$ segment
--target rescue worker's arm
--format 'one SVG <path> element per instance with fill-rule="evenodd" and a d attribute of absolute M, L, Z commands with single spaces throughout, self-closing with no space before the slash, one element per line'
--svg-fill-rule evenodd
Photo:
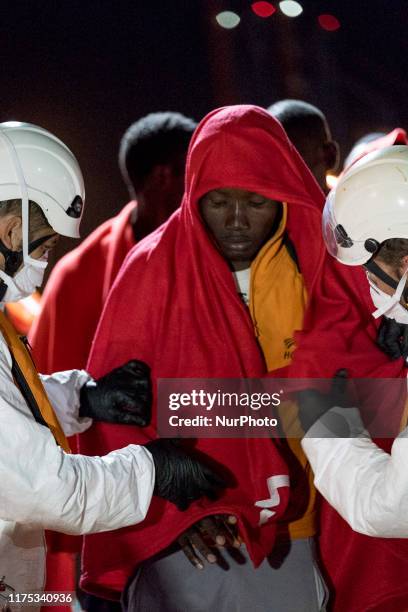
<path fill-rule="evenodd" d="M 10 405 L 0 396 L 0 519 L 31 524 L 67 533 L 80 534 L 117 529 L 140 522 L 147 513 L 154 487 L 154 465 L 150 453 L 142 447 L 133 445 L 113 452 L 103 457 L 90 457 L 66 454 L 57 446 L 48 428 L 39 424 L 17 407 Z"/>
<path fill-rule="evenodd" d="M 40 375 L 41 380 L 63 430 L 67 437 L 82 433 L 88 429 L 92 424 L 93 420 L 88 417 L 81 418 L 79 414 L 80 408 L 80 392 L 83 385 L 92 380 L 92 378 L 85 370 L 70 370 L 68 371 L 58 372 L 51 375 Z"/>
<path fill-rule="evenodd" d="M 394 442 L 391 455 L 382 451 L 360 427 L 360 434 L 355 431 L 358 426 L 359 416 L 357 409 L 345 409 L 333 408 L 307 432 L 307 436 L 302 441 L 302 446 L 310 462 L 315 475 L 315 484 L 317 488 L 328 501 L 341 515 L 355 531 L 371 536 L 384 537 L 408 537 L 408 428 L 403 431 Z M 331 425 L 334 421 L 340 423 L 346 412 L 351 435 L 358 434 L 354 437 L 334 438 Z M 331 417 L 331 421 L 326 430 L 324 420 Z"/>
<path fill-rule="evenodd" d="M 150 368 L 143 362 L 136 360 L 131 360 L 122 366 L 118 367 L 96 381 L 83 370 L 72 370 L 53 374 L 49 376 L 40 376 L 65 434 L 69 436 L 84 432 L 92 423 L 92 419 L 111 423 L 144 426 L 150 424 L 151 414 L 151 393 Z"/>

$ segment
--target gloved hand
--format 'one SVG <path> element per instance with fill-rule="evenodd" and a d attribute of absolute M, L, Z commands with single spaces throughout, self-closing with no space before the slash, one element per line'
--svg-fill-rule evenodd
<path fill-rule="evenodd" d="M 393 361 L 403 356 L 405 359 L 408 355 L 408 325 L 400 323 L 383 315 L 377 337 L 377 344 Z"/>
<path fill-rule="evenodd" d="M 113 370 L 99 379 L 87 382 L 80 391 L 80 404 L 79 417 L 89 417 L 97 421 L 119 424 L 135 425 L 143 427 L 149 425 L 151 418 L 151 412 L 152 396 L 149 366 L 140 360 L 130 360 L 124 365 Z"/>
<path fill-rule="evenodd" d="M 155 466 L 156 478 L 154 494 L 175 504 L 179 510 L 186 510 L 190 503 L 204 496 L 216 500 L 218 489 L 226 487 L 226 482 L 209 467 L 198 459 L 188 454 L 179 444 L 177 440 L 165 439 L 157 439 L 145 445 L 152 455 Z"/>
<path fill-rule="evenodd" d="M 299 417 L 304 431 L 307 432 L 314 423 L 325 413 L 331 408 L 335 406 L 342 407 L 350 407 L 352 404 L 346 392 L 347 388 L 347 370 L 343 369 L 339 369 L 335 374 L 332 380 L 332 385 L 329 393 L 323 393 L 315 389 L 308 389 L 300 391 L 296 394 L 299 410 Z"/>

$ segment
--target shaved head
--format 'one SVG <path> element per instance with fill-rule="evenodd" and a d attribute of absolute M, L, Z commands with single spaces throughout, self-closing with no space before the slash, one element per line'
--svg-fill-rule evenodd
<path fill-rule="evenodd" d="M 285 99 L 275 103 L 268 108 L 268 112 L 280 121 L 290 139 L 301 155 L 323 190 L 327 191 L 326 180 L 326 173 L 337 166 L 338 160 L 338 150 L 337 145 L 332 139 L 331 132 L 326 118 L 322 111 L 313 105 L 301 100 Z"/>

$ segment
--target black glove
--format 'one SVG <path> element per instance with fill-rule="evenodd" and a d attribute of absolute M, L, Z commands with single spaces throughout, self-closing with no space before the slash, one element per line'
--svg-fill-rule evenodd
<path fill-rule="evenodd" d="M 299 410 L 299 417 L 304 431 L 307 432 L 314 423 L 325 413 L 331 408 L 335 406 L 344 407 L 350 407 L 352 404 L 346 392 L 347 386 L 347 370 L 341 368 L 335 374 L 332 380 L 332 385 L 329 393 L 323 393 L 314 389 L 308 389 L 300 391 L 296 394 Z"/>
<path fill-rule="evenodd" d="M 150 376 L 150 369 L 148 365 L 138 360 L 130 360 L 124 365 L 113 370 L 98 380 L 89 381 L 81 388 L 79 417 L 89 417 L 95 420 L 118 424 L 134 425 L 143 427 L 149 425 L 151 418 L 151 412 L 152 396 Z"/>
<path fill-rule="evenodd" d="M 175 504 L 179 510 L 186 510 L 190 503 L 204 496 L 215 500 L 219 489 L 226 487 L 226 482 L 210 468 L 198 459 L 187 454 L 179 444 L 177 440 L 165 439 L 157 439 L 145 445 L 152 455 L 155 466 L 156 477 L 154 494 Z"/>
<path fill-rule="evenodd" d="M 399 323 L 393 319 L 383 316 L 377 337 L 377 344 L 393 361 L 403 356 L 405 359 L 408 355 L 408 325 Z"/>

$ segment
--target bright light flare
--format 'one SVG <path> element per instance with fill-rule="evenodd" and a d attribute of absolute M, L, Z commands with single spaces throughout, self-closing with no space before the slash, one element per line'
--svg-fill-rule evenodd
<path fill-rule="evenodd" d="M 252 3 L 251 7 L 253 12 L 258 16 L 262 18 L 267 18 L 271 16 L 276 12 L 276 8 L 269 2 L 265 1 L 258 1 Z"/>
<path fill-rule="evenodd" d="M 336 186 L 339 179 L 337 176 L 330 174 L 326 174 L 326 182 L 327 186 L 329 189 L 333 189 Z"/>
<path fill-rule="evenodd" d="M 235 13 L 231 11 L 224 11 L 217 14 L 216 19 L 217 23 L 222 27 L 226 29 L 232 29 L 238 26 L 240 22 L 240 17 Z"/>
<path fill-rule="evenodd" d="M 300 3 L 293 0 L 284 0 L 279 3 L 279 7 L 282 13 L 289 17 L 297 17 L 304 11 Z"/>

